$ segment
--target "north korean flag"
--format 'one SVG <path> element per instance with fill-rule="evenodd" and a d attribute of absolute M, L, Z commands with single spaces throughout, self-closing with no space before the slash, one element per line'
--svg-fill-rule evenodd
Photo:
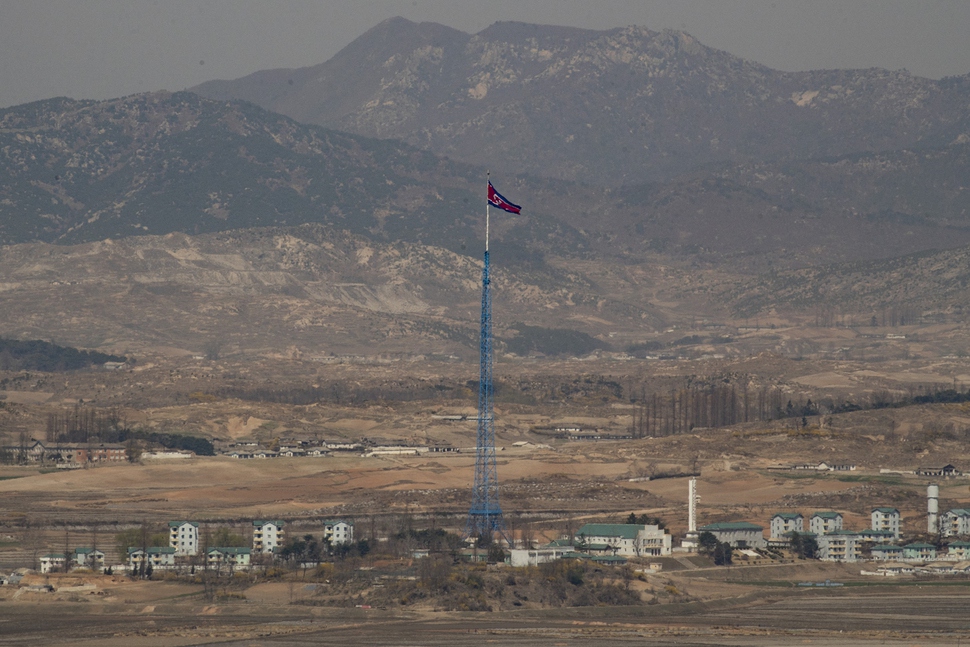
<path fill-rule="evenodd" d="M 496 208 L 515 214 L 520 214 L 521 208 L 519 205 L 513 204 L 495 190 L 490 180 L 488 183 L 488 204 Z"/>

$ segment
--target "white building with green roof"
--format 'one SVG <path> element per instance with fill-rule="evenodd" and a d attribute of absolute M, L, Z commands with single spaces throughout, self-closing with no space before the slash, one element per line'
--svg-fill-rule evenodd
<path fill-rule="evenodd" d="M 965 536 L 970 535 L 970 510 L 957 508 L 959 509 L 952 509 L 943 514 L 940 519 L 940 531 L 943 536 Z"/>
<path fill-rule="evenodd" d="M 800 533 L 804 532 L 804 517 L 799 513 L 779 512 L 772 516 L 770 523 L 770 538 L 773 540 L 785 539 L 788 534 L 794 532 Z"/>
<path fill-rule="evenodd" d="M 634 524 L 611 524 L 589 523 L 580 528 L 574 539 L 577 549 L 584 548 L 585 550 L 629 557 L 648 556 L 655 557 L 672 555 L 672 538 L 665 530 L 656 525 Z"/>
<path fill-rule="evenodd" d="M 816 537 L 819 559 L 827 561 L 835 561 L 854 562 L 859 560 L 861 556 L 861 537 L 859 533 L 848 530 L 841 529 Z"/>
<path fill-rule="evenodd" d="M 329 541 L 331 545 L 342 545 L 354 543 L 354 525 L 348 521 L 342 520 L 329 520 L 324 522 L 324 538 Z"/>
<path fill-rule="evenodd" d="M 843 529 L 843 517 L 840 512 L 832 511 L 816 511 L 809 519 L 810 532 L 817 535 L 821 535 Z"/>
<path fill-rule="evenodd" d="M 709 532 L 715 536 L 719 542 L 726 543 L 736 547 L 765 548 L 764 527 L 748 522 L 741 521 L 739 522 L 719 522 L 706 525 L 699 528 L 698 533 Z"/>
<path fill-rule="evenodd" d="M 278 548 L 282 546 L 284 539 L 283 521 L 277 520 L 255 520 L 253 523 L 253 543 L 252 550 L 256 553 L 274 553 Z"/>
<path fill-rule="evenodd" d="M 900 513 L 898 509 L 893 507 L 877 507 L 872 510 L 871 515 L 871 528 L 874 530 L 881 530 L 893 532 L 894 539 L 899 539 L 901 535 L 900 530 Z"/>
<path fill-rule="evenodd" d="M 170 546 L 176 550 L 176 556 L 192 556 L 197 555 L 200 546 L 199 541 L 199 524 L 196 522 L 184 521 L 172 521 L 168 523 L 170 539 Z"/>

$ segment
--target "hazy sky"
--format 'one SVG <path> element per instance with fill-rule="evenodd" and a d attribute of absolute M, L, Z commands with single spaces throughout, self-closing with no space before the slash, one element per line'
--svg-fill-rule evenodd
<path fill-rule="evenodd" d="M 320 64 L 380 20 L 399 15 L 414 21 L 435 21 L 474 34 L 496 21 L 509 20 L 604 29 L 637 24 L 653 29 L 674 28 L 688 31 L 706 44 L 781 70 L 872 67 L 905 68 L 915 74 L 932 77 L 970 73 L 970 0 L 360 0 L 0 0 L 0 107 L 56 96 L 100 99 L 159 89 L 178 90 L 210 79 L 238 77 L 260 69 Z"/>

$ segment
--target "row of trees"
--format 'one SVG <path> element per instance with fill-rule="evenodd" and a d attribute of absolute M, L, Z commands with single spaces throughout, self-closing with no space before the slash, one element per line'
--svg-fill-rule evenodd
<path fill-rule="evenodd" d="M 132 428 L 121 411 L 115 408 L 101 409 L 78 404 L 72 408 L 59 413 L 55 412 L 48 414 L 44 439 L 49 443 L 128 443 L 144 445 L 158 445 L 170 449 L 181 449 L 208 456 L 215 455 L 214 447 L 208 439 L 189 435 L 150 431 Z"/>
<path fill-rule="evenodd" d="M 665 436 L 687 432 L 696 427 L 718 428 L 745 422 L 770 420 L 795 415 L 815 415 L 818 409 L 809 401 L 807 410 L 804 405 L 796 407 L 782 390 L 776 387 L 751 390 L 747 383 L 740 385 L 720 383 L 716 384 L 694 384 L 678 389 L 673 389 L 667 394 L 654 393 L 649 394 L 643 389 L 634 410 L 630 434 L 636 438 Z"/>

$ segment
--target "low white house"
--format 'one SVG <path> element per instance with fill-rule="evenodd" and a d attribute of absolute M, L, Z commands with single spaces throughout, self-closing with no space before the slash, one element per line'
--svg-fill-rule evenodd
<path fill-rule="evenodd" d="M 668 556 L 672 554 L 672 537 L 656 525 L 634 524 L 605 524 L 591 523 L 581 527 L 574 539 L 577 547 L 585 546 L 590 551 L 610 552 L 615 555 L 628 556 Z"/>
<path fill-rule="evenodd" d="M 871 554 L 873 559 L 879 561 L 899 561 L 903 559 L 904 552 L 902 546 L 887 544 L 882 544 L 871 547 Z"/>
<path fill-rule="evenodd" d="M 817 511 L 810 517 L 809 526 L 809 531 L 817 535 L 821 535 L 843 529 L 843 518 L 840 513 L 833 511 Z"/>
<path fill-rule="evenodd" d="M 89 547 L 78 547 L 74 550 L 72 566 L 78 568 L 86 568 L 97 571 L 103 571 L 105 564 L 105 555 L 102 551 Z"/>
<path fill-rule="evenodd" d="M 892 532 L 895 539 L 900 539 L 900 513 L 898 509 L 889 507 L 877 507 L 872 510 L 871 515 L 871 528 L 874 530 L 880 530 Z"/>
<path fill-rule="evenodd" d="M 351 544 L 354 540 L 354 524 L 343 520 L 324 521 L 324 538 L 329 541 L 332 545 Z"/>
<path fill-rule="evenodd" d="M 141 566 L 151 564 L 153 570 L 160 570 L 171 569 L 175 567 L 175 549 L 171 547 L 148 547 L 147 550 L 137 547 L 128 547 L 128 566 L 131 571 L 139 570 Z"/>
<path fill-rule="evenodd" d="M 284 539 L 283 521 L 277 520 L 256 520 L 252 522 L 254 527 L 253 536 L 253 542 L 252 551 L 258 553 L 274 553 L 278 548 L 282 546 Z"/>
<path fill-rule="evenodd" d="M 703 526 L 698 529 L 699 533 L 709 532 L 715 536 L 719 542 L 726 543 L 736 547 L 762 548 L 766 546 L 763 527 L 749 522 L 722 522 L 714 523 Z"/>
<path fill-rule="evenodd" d="M 184 521 L 173 521 L 168 523 L 170 535 L 170 546 L 175 549 L 177 556 L 192 556 L 197 555 L 200 546 L 199 541 L 199 524 L 196 522 Z"/>
<path fill-rule="evenodd" d="M 516 567 L 535 566 L 560 559 L 566 554 L 575 553 L 574 546 L 550 546 L 546 547 L 533 549 L 511 549 L 509 562 L 510 566 Z"/>
<path fill-rule="evenodd" d="M 244 570 L 250 568 L 252 550 L 247 547 L 213 547 L 206 550 L 206 560 L 210 567 L 218 568 L 225 566 L 234 569 Z"/>
<path fill-rule="evenodd" d="M 799 513 L 777 513 L 770 519 L 770 538 L 774 540 L 780 539 L 784 539 L 788 533 L 795 532 L 800 533 L 804 532 L 804 517 Z"/>
<path fill-rule="evenodd" d="M 43 574 L 47 574 L 53 572 L 63 571 L 64 569 L 66 559 L 64 554 L 56 553 L 52 553 L 41 556 L 39 559 L 40 563 L 40 572 Z"/>

